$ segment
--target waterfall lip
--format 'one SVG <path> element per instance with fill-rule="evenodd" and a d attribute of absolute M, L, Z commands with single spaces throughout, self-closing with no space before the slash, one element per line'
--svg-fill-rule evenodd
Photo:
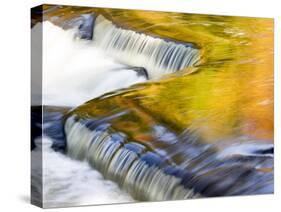
<path fill-rule="evenodd" d="M 138 199 L 151 200 L 151 192 L 155 191 L 155 189 L 164 189 L 163 186 L 155 185 L 154 184 L 150 185 L 149 179 L 157 183 L 164 181 L 160 176 L 165 177 L 163 178 L 173 180 L 173 184 L 166 184 L 164 187 L 168 189 L 171 185 L 176 185 L 172 187 L 165 199 L 171 199 L 171 195 L 177 195 L 173 198 L 178 199 L 186 197 L 192 197 L 196 195 L 188 189 L 184 189 L 181 185 L 178 184 L 179 180 L 172 176 L 165 176 L 162 172 L 158 163 L 160 158 L 155 155 L 155 153 L 143 151 L 144 153 L 135 158 L 136 152 L 131 148 L 136 142 L 131 143 L 131 147 L 129 147 L 130 141 L 124 141 L 122 136 L 117 135 L 112 127 L 108 126 L 108 128 L 101 131 L 94 130 L 90 131 L 84 124 L 82 126 L 80 121 L 75 119 L 75 117 L 71 116 L 66 121 L 65 129 L 67 134 L 68 148 L 70 148 L 67 155 L 77 157 L 83 161 L 85 157 L 91 165 L 103 174 L 105 178 L 110 179 L 120 184 L 120 187 L 123 183 L 127 186 L 121 186 L 130 193 L 129 190 L 135 190 L 134 197 L 138 197 Z M 140 187 L 144 182 L 149 187 L 150 193 L 142 192 Z M 118 182 L 118 173 L 122 173 L 125 171 L 126 176 L 122 176 L 122 180 Z M 116 158 L 117 152 L 122 153 L 125 158 Z M 178 193 L 174 194 L 174 189 L 181 189 L 181 193 L 177 197 Z M 85 155 L 81 157 L 74 152 L 76 150 Z M 82 146 L 75 148 L 81 142 L 87 146 Z M 80 136 L 81 130 L 87 134 L 81 135 Z M 140 149 L 144 149 L 145 148 L 137 144 Z M 93 150 L 96 154 L 90 154 Z M 160 194 L 166 196 L 166 192 Z M 130 162 L 131 164 L 126 165 L 126 162 Z M 76 131 L 78 137 L 74 136 Z M 180 196 L 183 191 L 184 196 Z M 113 133 L 114 137 L 115 138 L 111 139 Z M 119 139 L 120 137 L 122 141 L 120 143 Z M 159 179 L 156 174 L 160 175 Z M 114 176 L 114 180 L 110 178 Z M 136 181 L 134 186 L 132 183 Z M 79 139 L 76 142 L 75 138 Z M 145 161 L 151 162 L 150 164 Z M 71 127 L 77 127 L 77 129 Z M 110 172 L 113 175 L 109 175 Z M 125 180 L 128 176 L 128 180 Z M 86 129 L 82 127 L 85 126 Z M 90 140 L 85 140 L 86 138 Z M 162 181 L 158 181 L 162 179 Z"/>
<path fill-rule="evenodd" d="M 123 88 L 127 88 L 134 84 L 146 82 L 145 71 L 137 68 L 131 68 L 127 65 L 121 64 L 113 58 L 108 56 L 103 50 L 99 48 L 90 41 L 86 41 L 83 39 L 75 39 L 75 34 L 79 29 L 73 29 L 65 30 L 61 27 L 49 21 L 45 21 L 42 23 L 38 23 L 37 27 L 33 28 L 32 33 L 38 33 L 41 26 L 45 29 L 43 31 L 45 39 L 43 43 L 44 47 L 43 58 L 43 64 L 42 99 L 44 105 L 55 105 L 76 107 L 92 99 L 97 98 L 111 91 L 115 91 Z M 39 91 L 35 89 L 32 95 L 36 96 Z M 81 23 L 78 21 L 77 27 Z M 37 99 L 39 103 L 40 98 Z"/>
<path fill-rule="evenodd" d="M 150 151 L 149 151 L 145 153 L 140 156 L 140 160 L 144 161 L 148 166 L 158 166 L 156 167 L 162 168 L 164 166 L 165 162 L 165 160 L 161 159 L 161 157 L 155 153 Z"/>
<path fill-rule="evenodd" d="M 101 14 L 97 14 L 97 18 L 100 17 L 110 22 L 118 29 L 120 29 L 134 32 L 141 35 L 145 35 L 151 37 L 155 39 L 159 39 L 167 42 L 174 43 L 180 45 L 184 45 L 182 46 L 188 47 L 199 50 L 200 48 L 196 43 L 190 42 L 181 41 L 176 39 L 162 36 L 158 35 L 154 33 L 149 33 L 139 30 L 130 28 L 130 27 L 122 25 L 122 24 L 117 23 L 112 20 L 106 18 L 102 15 Z"/>
<path fill-rule="evenodd" d="M 125 64 L 132 67 L 139 67 L 144 68 L 147 72 L 149 79 L 159 79 L 164 75 L 173 73 L 184 69 L 188 67 L 194 67 L 200 60 L 201 55 L 200 54 L 199 48 L 195 48 L 193 44 L 178 41 L 168 38 L 169 39 L 149 35 L 145 33 L 120 27 L 115 23 L 107 19 L 103 15 L 98 15 L 95 21 L 93 40 L 96 45 L 102 49 L 109 55 L 121 63 Z"/>
<path fill-rule="evenodd" d="M 176 55 L 184 48 L 182 44 L 177 44 L 174 42 L 168 42 L 173 44 L 168 45 L 165 39 L 152 38 L 156 43 L 156 48 L 152 48 L 149 52 L 153 55 L 146 55 L 146 51 L 141 53 L 140 58 L 135 58 L 134 55 L 128 60 L 129 64 L 116 58 L 112 57 L 114 64 L 121 63 L 120 70 L 124 66 L 123 74 L 128 78 L 125 84 L 122 80 L 118 81 L 112 86 L 115 87 L 113 91 L 119 90 L 119 88 L 124 88 L 124 85 L 130 85 L 138 83 L 142 83 L 147 80 L 160 79 L 163 75 L 168 74 L 181 69 L 182 58 L 186 58 L 183 63 L 184 64 L 189 63 L 196 53 L 195 50 L 190 47 L 185 51 L 185 49 L 177 59 Z M 43 98 L 49 104 L 71 105 L 76 106 L 81 103 L 100 96 L 104 96 L 106 88 L 102 85 L 98 86 L 93 95 L 85 89 L 90 89 L 90 84 L 86 82 L 84 86 L 76 84 L 77 89 L 73 92 L 69 92 L 69 95 L 66 95 L 66 98 L 59 98 L 64 88 L 68 88 L 69 84 L 65 81 L 67 83 L 56 84 L 60 79 L 59 77 L 55 78 L 56 72 L 47 75 L 50 77 L 44 77 L 46 84 L 51 84 L 46 91 L 46 97 Z M 70 20 L 57 25 L 64 29 L 77 28 L 65 33 L 66 38 L 69 38 L 68 34 L 72 36 L 76 36 L 83 40 L 87 39 L 91 40 L 96 32 L 96 23 L 98 23 L 97 19 L 102 16 L 92 13 L 81 15 Z M 72 78 L 77 74 L 74 72 L 76 60 L 73 60 L 73 66 L 69 65 L 66 69 L 69 73 L 66 77 Z M 89 47 L 95 47 L 97 49 L 103 52 L 103 49 L 99 49 L 94 43 L 92 46 L 90 42 L 76 42 L 74 47 L 79 44 L 90 44 Z M 47 64 L 46 67 L 55 70 L 51 63 L 47 61 L 43 64 Z M 55 33 L 63 33 L 63 30 L 58 30 L 48 25 Z M 135 59 L 141 59 L 140 64 L 134 64 Z M 90 75 L 90 77 L 95 76 L 86 71 L 85 72 L 84 76 Z M 87 48 L 83 48 L 82 54 L 87 51 Z M 164 52 L 163 49 L 169 50 L 169 54 Z M 104 77 L 103 79 L 110 82 L 108 78 Z M 142 37 L 151 36 L 143 34 Z M 120 74 L 112 72 L 115 76 Z M 172 70 L 171 66 L 177 69 L 176 70 Z M 160 48 L 162 44 L 166 48 Z M 61 89 L 55 89 L 56 85 Z M 85 97 L 80 93 L 84 92 Z M 69 39 L 71 43 L 74 39 Z M 150 64 L 147 69 L 146 64 Z M 129 72 L 128 70 L 131 70 L 135 72 Z M 105 57 L 107 53 L 103 53 Z M 85 70 L 89 67 L 85 66 Z M 93 43 L 96 42 L 94 38 Z M 161 45 L 157 47 L 157 44 Z M 151 51 L 155 51 L 155 54 Z M 149 58 L 149 61 L 145 60 Z M 130 64 L 131 60 L 133 64 Z M 107 93 L 111 91 L 106 91 Z M 60 90 L 60 92 L 56 91 Z"/>
<path fill-rule="evenodd" d="M 137 198 L 151 200 L 151 194 L 142 193 L 141 187 L 146 180 L 157 180 L 154 175 L 157 173 L 166 179 L 173 179 L 177 182 L 170 192 L 174 193 L 174 189 L 178 189 L 180 185 L 188 194 L 187 198 L 193 197 L 204 196 L 208 197 L 219 196 L 228 196 L 246 194 L 272 193 L 274 187 L 270 184 L 272 177 L 272 173 L 263 172 L 263 176 L 259 170 L 261 167 L 255 167 L 255 162 L 244 160 L 244 157 L 238 159 L 236 158 L 224 159 L 218 157 L 219 153 L 208 150 L 211 148 L 208 144 L 206 149 L 203 145 L 202 147 L 210 152 L 210 154 L 190 155 L 189 163 L 194 163 L 196 167 L 183 165 L 171 161 L 156 151 L 137 141 L 134 141 L 121 132 L 117 131 L 104 119 L 101 125 L 97 125 L 89 128 L 89 120 L 83 122 L 83 118 L 72 118 L 76 115 L 70 115 L 67 120 L 74 120 L 79 125 L 79 129 L 84 126 L 88 135 L 78 135 L 77 139 L 88 137 L 88 144 L 84 146 L 87 157 L 91 165 L 101 172 L 105 177 L 117 182 L 122 186 L 129 186 L 127 191 Z M 67 140 L 73 145 L 80 145 L 75 143 L 80 141 Z M 267 158 L 256 158 L 259 163 L 262 159 L 266 164 Z M 187 155 L 182 155 L 188 159 L 190 151 L 187 151 Z M 159 191 L 162 189 L 160 185 L 155 185 Z M 66 134 L 70 133 L 72 129 L 67 129 Z M 118 172 L 126 174 L 119 177 Z M 134 189 L 138 189 L 135 194 L 132 194 Z M 191 147 L 197 143 L 190 142 Z M 257 181 L 259 186 L 254 186 Z M 72 152 L 76 146 L 72 146 Z M 147 182 L 149 187 L 152 183 Z M 183 140 L 187 136 L 182 136 Z M 127 160 L 130 164 L 126 165 Z M 115 170 L 109 170 L 110 167 Z M 118 171 L 114 169 L 118 167 Z M 239 184 L 240 181 L 244 183 Z"/>
<path fill-rule="evenodd" d="M 136 153 L 136 154 L 140 155 L 146 151 L 146 147 L 143 145 L 139 143 L 135 142 L 132 142 L 124 144 L 124 148 L 125 148 Z"/>
<path fill-rule="evenodd" d="M 111 120 L 122 115 L 127 114 L 126 110 L 115 115 L 109 116 L 91 121 L 91 117 L 83 122 L 77 115 L 75 120 L 77 125 L 82 125 L 83 134 L 75 145 L 80 145 L 81 149 L 88 153 L 87 157 L 97 157 L 96 161 L 103 171 L 108 168 L 113 158 L 119 153 L 128 153 L 125 159 L 123 158 L 123 163 L 127 162 L 129 157 L 134 156 L 133 162 L 138 162 L 138 173 L 145 169 L 152 172 L 147 174 L 140 184 L 143 185 L 150 185 L 144 181 L 147 179 L 157 179 L 160 172 L 176 178 L 184 188 L 191 189 L 200 194 L 206 196 L 220 196 L 226 194 L 243 194 L 243 189 L 239 192 L 233 189 L 239 180 L 243 176 L 247 177 L 251 175 L 252 168 L 242 167 L 241 169 L 242 164 L 233 157 L 233 161 L 229 160 L 221 161 L 217 154 L 205 156 L 200 155 L 203 153 L 194 151 L 194 155 L 190 154 L 191 160 L 184 161 L 182 167 L 177 164 L 169 164 L 165 158 L 158 151 L 149 149 L 145 145 L 137 143 L 139 141 L 131 141 L 121 132 L 116 132 L 112 126 Z M 95 16 L 85 14 L 81 16 L 81 20 L 77 20 L 77 26 L 78 30 L 77 37 L 88 40 L 92 40 L 94 31 Z M 273 146 L 263 148 L 255 149 L 242 154 L 240 159 L 244 159 L 249 156 L 273 157 L 274 150 Z M 160 58 L 167 55 L 171 58 L 175 59 L 179 49 L 173 51 L 167 47 L 158 47 L 168 51 L 163 54 L 155 53 L 150 49 L 149 53 L 159 59 Z M 131 66 L 126 69 L 131 69 L 147 79 L 149 79 L 149 73 L 148 69 L 142 66 Z M 173 135 L 161 131 L 155 135 L 167 143 L 171 143 L 175 141 Z M 159 37 L 159 38 L 141 33 L 147 36 L 163 41 L 177 44 L 181 47 L 193 48 L 193 46 L 167 39 Z M 221 187 L 220 182 L 224 180 L 224 172 L 234 173 L 234 176 L 229 176 L 230 182 L 227 182 L 229 187 Z M 190 55 L 187 53 L 179 56 L 178 61 L 182 62 L 186 56 L 191 56 L 185 60 L 189 64 L 196 55 Z M 57 126 L 51 129 L 48 123 L 43 126 L 45 131 L 50 134 L 57 131 Z M 96 155 L 89 155 L 88 150 L 95 147 L 98 147 L 100 158 Z M 188 162 L 194 162 L 200 164 L 194 169 L 187 166 Z M 165 60 L 160 62 L 165 65 L 173 64 L 173 61 Z M 181 146 L 185 148 L 191 147 L 189 150 L 184 152 L 188 157 L 193 144 L 190 146 Z M 55 120 L 64 118 L 59 114 L 54 114 Z M 213 159 L 211 166 L 204 170 L 210 159 Z M 141 191 L 147 193 L 148 187 L 143 187 Z M 65 127 L 63 137 L 68 133 Z M 123 47 L 127 47 L 129 42 L 126 41 Z M 271 192 L 272 190 L 269 185 L 266 189 Z M 94 146 L 97 139 L 100 143 L 96 146 Z M 57 135 L 60 137 L 55 139 L 60 140 L 62 135 Z M 227 165 L 226 169 L 221 165 Z M 142 178 L 139 174 L 136 178 Z M 128 169 L 132 166 L 129 163 Z M 178 70 L 182 66 L 178 65 Z M 155 181 L 151 181 L 152 186 Z M 168 185 L 169 181 L 164 182 Z M 260 179 L 254 176 L 254 179 Z M 163 187 L 167 186 L 162 183 Z M 140 48 L 143 50 L 144 46 Z M 105 148 L 103 145 L 107 145 Z M 231 156 L 236 154 L 230 154 Z"/>

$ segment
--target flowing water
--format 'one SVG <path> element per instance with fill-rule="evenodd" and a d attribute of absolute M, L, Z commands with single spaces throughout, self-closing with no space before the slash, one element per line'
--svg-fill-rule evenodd
<path fill-rule="evenodd" d="M 51 147 L 53 141 L 47 137 L 42 137 L 44 138 L 37 143 L 43 144 L 43 187 L 43 195 L 44 207 L 64 207 L 85 204 L 102 204 L 130 202 L 134 200 L 127 194 L 119 189 L 115 183 L 104 179 L 100 173 L 94 170 L 85 162 L 76 161 L 69 158 L 58 152 L 55 152 Z M 41 153 L 41 148 L 35 148 L 32 153 L 32 160 L 36 160 L 40 159 Z M 36 169 L 40 168 L 42 167 L 34 167 L 32 178 L 33 182 L 40 182 L 40 174 L 36 173 Z"/>
<path fill-rule="evenodd" d="M 193 58 L 197 51 L 191 47 L 170 42 L 125 30 L 119 30 L 120 35 L 114 31 L 116 27 L 101 16 L 98 16 L 94 29 L 94 42 L 80 39 L 77 36 L 79 32 L 75 27 L 66 30 L 47 21 L 34 25 L 32 33 L 37 34 L 43 27 L 43 105 L 49 105 L 73 107 L 81 104 L 86 101 L 99 96 L 109 91 L 112 91 L 145 81 L 149 78 L 159 78 L 168 70 L 173 72 L 194 63 Z M 89 169 L 85 164 L 74 161 L 57 152 L 52 151 L 50 147 L 54 141 L 50 138 L 44 138 L 42 142 L 43 144 L 43 188 L 44 207 L 65 206 L 76 204 L 127 202 L 133 200 L 130 196 L 117 188 L 117 186 L 102 179 L 101 175 L 96 172 Z M 126 37 L 130 38 L 126 49 L 121 44 L 126 43 Z M 170 56 L 175 54 L 174 58 L 184 58 L 185 60 L 177 61 Z M 142 69 L 133 68 L 136 67 L 145 67 L 145 72 L 137 72 Z M 52 121 L 45 121 L 44 126 L 52 125 Z M 53 166 L 53 163 L 64 164 L 61 166 Z M 168 69 L 162 73 L 158 73 L 160 69 Z M 36 182 L 40 176 L 38 175 L 33 177 Z M 113 34 L 117 34 L 117 37 L 110 38 Z M 111 57 L 106 54 L 109 50 Z M 110 49 L 117 49 L 115 53 Z M 145 63 L 151 58 L 150 63 Z M 104 38 L 104 34 L 109 36 Z M 128 58 L 130 53 L 132 58 Z M 122 52 L 128 52 L 122 55 Z M 75 189 L 81 187 L 78 191 Z M 90 179 L 83 181 L 83 179 Z"/>
<path fill-rule="evenodd" d="M 43 68 L 43 105 L 70 106 L 78 106 L 86 101 L 101 95 L 109 91 L 115 90 L 132 85 L 133 84 L 146 81 L 145 77 L 132 70 L 127 66 L 117 62 L 105 55 L 100 49 L 86 41 L 75 39 L 75 34 L 77 30 L 69 30 L 67 31 L 47 21 L 43 23 L 43 36 L 44 40 L 43 45 L 43 59 L 44 63 Z M 34 30 L 39 26 L 35 26 Z"/>
<path fill-rule="evenodd" d="M 123 202 L 164 200 L 219 196 L 273 193 L 273 34 L 273 25 L 270 19 L 197 15 L 146 11 L 71 7 L 57 7 L 45 6 L 43 23 L 33 20 L 32 33 L 37 33 L 43 25 L 43 105 L 49 105 L 51 109 L 44 109 L 43 126 L 43 171 L 44 181 L 43 198 L 47 207 Z M 35 185 L 41 175 L 34 172 L 33 180 Z M 31 153 L 38 157 L 38 145 Z M 39 185 L 35 190 L 40 193 Z"/>

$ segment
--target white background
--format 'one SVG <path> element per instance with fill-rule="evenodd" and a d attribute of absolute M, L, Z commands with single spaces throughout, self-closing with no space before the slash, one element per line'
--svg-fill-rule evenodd
<path fill-rule="evenodd" d="M 244 16 L 271 17 L 275 17 L 275 139 L 275 195 L 243 197 L 220 198 L 154 203 L 127 204 L 89 207 L 80 207 L 64 209 L 54 209 L 51 211 L 91 211 L 95 210 L 106 211 L 144 211 L 148 210 L 161 211 L 220 211 L 234 212 L 243 211 L 276 211 L 279 205 L 281 208 L 280 187 L 280 168 L 281 164 L 280 159 L 280 94 L 280 47 L 281 33 L 280 35 L 281 23 L 281 0 L 52 0 L 47 0 L 43 1 L 39 0 L 2 0 L 0 10 L 1 19 L 0 31 L 1 29 L 0 46 L 1 53 L 0 62 L 0 84 L 1 88 L 0 117 L 0 166 L 0 211 L 37 211 L 41 209 L 29 204 L 30 178 L 29 134 L 30 86 L 30 8 L 43 3 L 64 4 L 84 6 L 93 6 L 170 11 L 210 14 L 239 15 Z"/>

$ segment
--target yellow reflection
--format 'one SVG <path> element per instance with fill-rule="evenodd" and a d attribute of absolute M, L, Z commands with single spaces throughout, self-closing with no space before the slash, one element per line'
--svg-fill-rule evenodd
<path fill-rule="evenodd" d="M 221 16 L 215 16 L 131 10 L 98 9 L 92 8 L 64 7 L 55 11 L 46 14 L 46 19 L 58 15 L 61 21 L 72 18 L 76 15 L 83 13 L 95 12 L 104 16 L 120 26 L 155 36 L 186 42 L 191 42 L 201 50 L 202 59 L 195 72 L 190 74 L 190 70 L 184 70 L 179 74 L 172 75 L 158 82 L 151 82 L 144 85 L 134 86 L 139 89 L 132 90 L 118 96 L 101 101 L 93 100 L 94 104 L 88 104 L 80 108 L 81 114 L 96 115 L 117 107 L 132 109 L 146 119 L 137 121 L 129 117 L 125 120 L 115 123 L 116 127 L 127 132 L 140 139 L 141 130 L 147 122 L 152 122 L 151 117 L 166 124 L 171 128 L 179 132 L 187 128 L 197 130 L 206 141 L 213 142 L 223 139 L 231 139 L 238 136 L 247 136 L 256 140 L 265 140 L 273 143 L 273 85 L 274 81 L 273 70 L 273 19 Z M 97 103 L 103 106 L 97 108 Z"/>

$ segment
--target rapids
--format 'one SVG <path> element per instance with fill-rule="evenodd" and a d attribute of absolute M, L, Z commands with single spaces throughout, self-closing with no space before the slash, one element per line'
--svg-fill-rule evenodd
<path fill-rule="evenodd" d="M 197 51 L 191 47 L 151 37 L 126 30 L 118 29 L 110 22 L 100 16 L 96 19 L 86 15 L 79 18 L 65 24 L 63 28 L 46 21 L 36 24 L 32 29 L 33 37 L 40 37 L 42 29 L 43 42 L 42 46 L 43 50 L 42 98 L 43 104 L 62 107 L 75 107 L 93 98 L 100 96 L 105 93 L 127 87 L 133 84 L 141 83 L 153 78 L 159 78 L 169 70 L 173 72 L 188 66 L 198 59 Z M 39 140 L 44 145 L 38 148 L 39 142 L 33 141 L 33 149 L 32 154 L 33 160 L 38 160 L 40 149 L 43 153 L 42 157 L 43 163 L 43 173 L 36 171 L 39 167 L 36 163 L 33 172 L 33 193 L 43 193 L 44 207 L 51 207 L 66 206 L 75 204 L 108 203 L 134 201 L 129 195 L 118 189 L 115 183 L 104 180 L 98 172 L 89 168 L 86 162 L 73 161 L 57 150 L 62 151 L 64 145 L 62 139 L 57 139 L 61 129 L 55 120 L 62 120 L 62 116 L 56 117 L 51 115 L 51 119 L 44 117 L 42 128 L 48 135 L 53 135 L 54 137 L 46 136 Z M 41 98 L 39 86 L 33 90 L 33 105 L 37 105 Z M 43 180 L 43 191 L 41 191 L 39 180 L 42 173 Z M 96 21 L 93 30 L 90 26 L 92 21 Z M 93 31 L 93 40 L 84 38 L 92 38 L 91 33 L 87 28 Z M 126 48 L 122 45 L 125 41 L 129 43 Z M 64 164 L 60 166 L 52 166 L 53 163 Z M 117 37 L 110 38 L 117 32 Z M 48 115 L 49 111 L 43 111 Z M 150 58 L 149 63 L 146 61 Z"/>
<path fill-rule="evenodd" d="M 130 86 L 130 85 L 146 81 L 146 76 L 140 75 L 132 69 L 125 65 L 120 64 L 108 56 L 94 45 L 90 45 L 88 41 L 77 39 L 75 37 L 77 30 L 73 29 L 65 30 L 55 25 L 47 21 L 43 23 L 43 98 L 43 105 L 70 106 L 78 106 L 86 101 L 99 96 L 107 92 Z M 33 31 L 40 27 L 40 22 L 38 26 L 34 26 Z"/>
<path fill-rule="evenodd" d="M 261 194 L 271 194 L 274 190 L 273 100 L 273 25 L 269 19 L 197 15 L 147 11 L 94 8 L 65 7 L 53 8 L 45 5 L 44 22 L 33 19 L 32 33 L 39 34 L 43 27 L 43 119 L 36 119 L 33 125 L 39 132 L 43 129 L 44 134 L 42 139 L 34 137 L 32 154 L 43 160 L 43 173 L 38 172 L 38 167 L 33 172 L 33 193 L 42 194 L 47 207 L 98 203 L 165 200 L 221 196 Z M 40 90 L 34 89 L 32 95 L 40 98 Z M 40 176 L 43 176 L 44 191 L 40 190 Z M 34 101 L 32 105 L 38 105 L 41 101 Z"/>
<path fill-rule="evenodd" d="M 45 136 L 41 139 L 37 139 L 36 142 L 37 148 L 32 151 L 32 160 L 36 161 L 43 159 L 43 193 L 40 186 L 41 175 L 37 170 L 41 168 L 40 164 L 36 164 L 40 167 L 33 166 L 32 177 L 33 192 L 38 192 L 35 196 L 42 192 L 43 194 L 43 207 L 47 208 L 58 207 L 64 207 L 84 204 L 103 204 L 131 202 L 134 201 L 130 196 L 123 191 L 119 189 L 115 183 L 104 179 L 100 173 L 90 167 L 88 163 L 75 160 L 73 160 L 63 154 L 54 151 L 51 147 L 53 140 Z M 34 201 L 40 201 L 40 197 L 38 199 Z M 43 157 L 41 152 L 43 149 Z"/>

